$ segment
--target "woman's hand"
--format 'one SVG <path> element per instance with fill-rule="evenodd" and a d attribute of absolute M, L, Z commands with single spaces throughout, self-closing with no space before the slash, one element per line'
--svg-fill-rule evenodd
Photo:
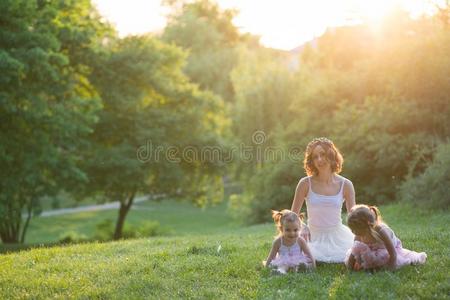
<path fill-rule="evenodd" d="M 303 223 L 302 222 L 301 232 L 300 230 L 300 235 L 305 241 L 309 242 L 311 237 L 309 229 L 307 225 Z"/>

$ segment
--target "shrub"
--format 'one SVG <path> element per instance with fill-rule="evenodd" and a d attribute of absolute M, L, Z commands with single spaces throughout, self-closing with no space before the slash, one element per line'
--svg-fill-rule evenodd
<path fill-rule="evenodd" d="M 231 214 L 236 216 L 243 215 L 246 222 L 251 224 L 271 221 L 271 209 L 281 210 L 282 209 L 290 209 L 298 180 L 303 176 L 299 163 L 289 161 L 281 162 L 267 163 L 254 177 L 249 188 L 243 195 L 235 196 L 230 198 L 229 210 L 231 210 Z"/>
<path fill-rule="evenodd" d="M 246 217 L 251 214 L 250 206 L 250 202 L 252 198 L 252 196 L 248 194 L 244 193 L 239 193 L 241 194 L 231 194 L 229 197 L 228 202 L 227 213 L 237 220 L 245 220 Z"/>
<path fill-rule="evenodd" d="M 168 234 L 168 231 L 163 229 L 160 225 L 160 223 L 156 221 L 146 221 L 148 222 L 143 222 L 136 225 L 127 224 L 124 226 L 123 233 L 122 237 L 125 239 L 134 238 L 142 238 L 147 237 L 158 236 Z"/>
<path fill-rule="evenodd" d="M 79 232 L 73 231 L 69 231 L 60 235 L 60 237 L 58 241 L 59 243 L 64 244 L 79 243 L 88 241 L 88 239 L 86 235 L 78 233 Z"/>
<path fill-rule="evenodd" d="M 106 219 L 96 224 L 96 227 L 94 235 L 94 239 L 102 241 L 105 241 L 112 240 L 113 235 L 114 231 L 114 225 L 112 220 L 110 219 Z"/>
<path fill-rule="evenodd" d="M 450 143 L 448 142 L 442 144 L 437 147 L 433 160 L 425 170 L 423 173 L 415 177 L 410 176 L 399 188 L 399 195 L 402 200 L 410 202 L 419 207 L 424 207 L 434 209 L 448 209 L 450 205 Z"/>
<path fill-rule="evenodd" d="M 133 224 L 125 223 L 122 233 L 122 238 L 127 239 L 149 237 L 154 236 L 167 235 L 171 233 L 160 226 L 159 222 L 155 221 L 148 221 L 146 222 L 142 222 L 138 224 Z M 105 219 L 96 225 L 96 230 L 94 235 L 94 239 L 102 241 L 107 241 L 113 239 L 114 229 L 114 225 L 113 221 L 109 219 Z"/>

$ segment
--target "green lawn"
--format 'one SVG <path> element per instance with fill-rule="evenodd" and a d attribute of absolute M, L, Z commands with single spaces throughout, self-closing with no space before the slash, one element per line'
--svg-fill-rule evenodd
<path fill-rule="evenodd" d="M 228 229 L 224 227 L 215 233 L 204 231 L 209 223 L 204 223 L 200 234 L 186 234 L 178 227 L 191 222 L 180 222 L 175 226 L 177 235 L 171 236 L 106 243 L 97 243 L 37 249 L 4 255 L 0 255 L 0 299 L 49 298 L 160 299 L 186 298 L 207 299 L 232 299 L 241 298 L 274 299 L 444 299 L 450 297 L 449 262 L 450 236 L 448 226 L 450 218 L 447 212 L 431 213 L 417 213 L 414 209 L 399 205 L 380 207 L 385 220 L 402 240 L 405 248 L 428 252 L 428 262 L 422 266 L 407 266 L 396 272 L 360 273 L 350 273 L 341 265 L 319 265 L 316 272 L 272 276 L 260 265 L 270 248 L 274 232 L 273 224 Z"/>
<path fill-rule="evenodd" d="M 237 227 L 236 222 L 229 216 L 225 212 L 227 208 L 225 202 L 215 206 L 210 206 L 203 209 L 195 206 L 190 203 L 167 200 L 158 202 L 150 200 L 133 205 L 126 219 L 127 224 L 138 225 L 147 221 L 155 221 L 159 222 L 162 229 L 170 235 L 183 235 L 191 233 L 208 234 L 223 231 Z M 97 223 L 109 218 L 115 223 L 118 212 L 117 208 L 112 210 L 87 212 L 48 217 L 38 217 L 32 219 L 26 237 L 26 242 L 31 244 L 56 242 L 63 234 L 73 231 L 88 237 L 92 237 Z"/>

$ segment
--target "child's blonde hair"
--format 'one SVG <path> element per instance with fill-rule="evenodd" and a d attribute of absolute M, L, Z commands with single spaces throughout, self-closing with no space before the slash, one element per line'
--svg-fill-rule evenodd
<path fill-rule="evenodd" d="M 347 218 L 347 223 L 349 228 L 358 230 L 359 229 L 369 229 L 370 235 L 378 241 L 382 242 L 381 238 L 379 234 L 376 230 L 376 227 L 380 225 L 383 221 L 380 212 L 376 206 L 370 206 L 361 204 L 353 206 Z"/>
<path fill-rule="evenodd" d="M 278 236 L 281 236 L 283 227 L 286 222 L 299 222 L 301 225 L 301 220 L 303 219 L 303 215 L 302 214 L 298 215 L 294 212 L 290 210 L 286 209 L 284 209 L 280 211 L 272 210 L 272 218 L 273 218 L 276 225 L 277 229 Z"/>

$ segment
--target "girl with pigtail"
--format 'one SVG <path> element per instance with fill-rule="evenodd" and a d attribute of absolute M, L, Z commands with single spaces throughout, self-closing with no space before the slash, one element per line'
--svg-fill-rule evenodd
<path fill-rule="evenodd" d="M 347 221 L 349 227 L 355 235 L 354 243 L 351 249 L 347 253 L 345 263 L 348 268 L 355 271 L 362 270 L 373 270 L 383 268 L 394 270 L 405 265 L 425 263 L 427 256 L 425 252 L 418 253 L 410 250 L 404 249 L 401 242 L 394 233 L 382 220 L 381 215 L 377 207 L 364 205 L 356 205 L 351 210 L 348 216 Z"/>
<path fill-rule="evenodd" d="M 315 268 L 315 262 L 305 240 L 299 236 L 301 225 L 300 217 L 295 213 L 289 210 L 285 209 L 281 211 L 272 211 L 272 216 L 277 228 L 278 234 L 273 242 L 271 250 L 264 265 L 273 268 L 283 275 L 289 271 L 297 271 L 303 269 L 311 269 Z"/>

